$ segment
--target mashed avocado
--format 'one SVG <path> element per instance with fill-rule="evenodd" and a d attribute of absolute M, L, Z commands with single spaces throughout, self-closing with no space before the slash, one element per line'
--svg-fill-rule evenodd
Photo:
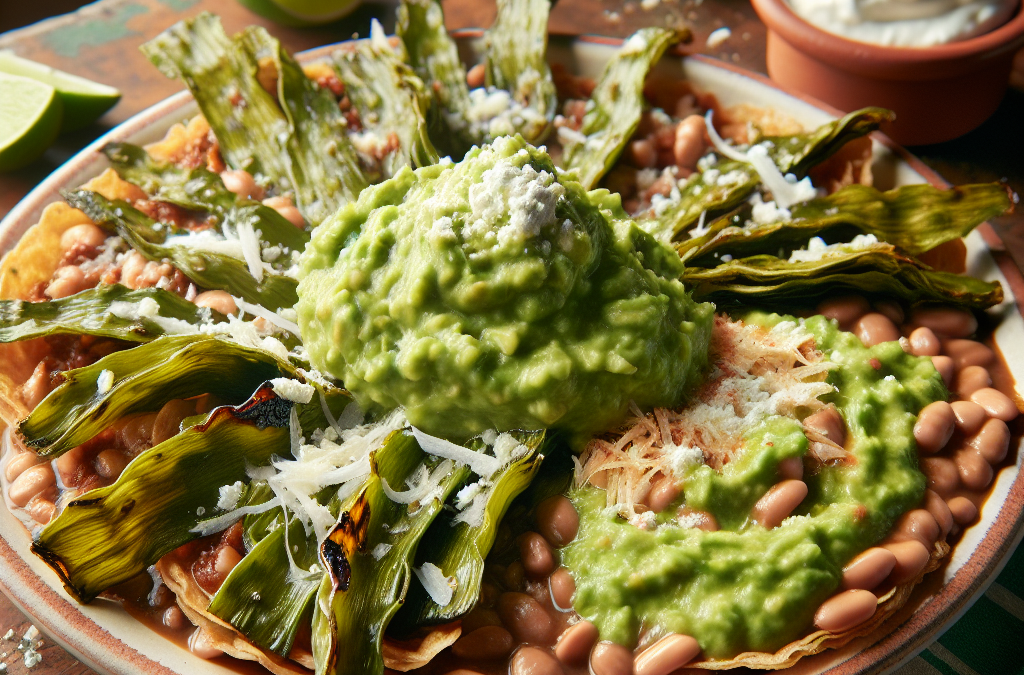
<path fill-rule="evenodd" d="M 677 255 L 637 228 L 622 210 L 618 198 L 602 190 L 587 193 L 578 182 L 559 175 L 547 154 L 517 138 L 504 138 L 467 154 L 463 161 L 398 172 L 394 178 L 369 189 L 317 228 L 302 260 L 297 308 L 302 337 L 313 365 L 341 379 L 362 406 L 377 409 L 404 407 L 411 423 L 432 434 L 463 440 L 489 429 L 560 428 L 581 439 L 622 419 L 631 400 L 644 408 L 679 404 L 706 364 L 713 306 L 693 303 L 678 279 L 683 269 Z"/>
<path fill-rule="evenodd" d="M 641 530 L 607 511 L 603 491 L 587 486 L 572 495 L 581 517 L 578 538 L 563 551 L 562 561 L 576 578 L 575 610 L 598 626 L 602 638 L 633 646 L 642 630 L 651 638 L 671 631 L 693 635 L 709 658 L 729 658 L 745 651 L 773 651 L 807 633 L 817 607 L 838 589 L 844 565 L 856 554 L 882 540 L 899 516 L 922 501 L 926 481 L 919 469 L 913 429 L 918 411 L 930 402 L 946 398 L 947 392 L 929 359 L 907 355 L 896 341 L 865 348 L 856 337 L 819 316 L 805 321 L 819 348 L 837 367 L 829 372 L 828 381 L 838 389 L 830 398 L 845 418 L 852 463 L 821 467 L 817 473 L 804 472 L 809 494 L 794 515 L 770 531 L 749 520 L 750 508 L 778 478 L 777 466 L 784 458 L 805 455 L 809 446 L 799 424 L 787 417 L 771 416 L 745 436 L 745 451 L 719 473 L 704 465 L 691 466 L 681 479 L 686 506 L 713 513 L 723 529 L 711 533 L 674 523 L 675 509 L 665 511 L 654 529 Z M 749 319 L 772 326 L 785 317 L 759 315 Z"/>

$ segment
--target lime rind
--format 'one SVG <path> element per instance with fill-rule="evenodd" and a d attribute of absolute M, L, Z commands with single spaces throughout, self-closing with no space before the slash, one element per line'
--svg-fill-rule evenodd
<path fill-rule="evenodd" d="M 291 27 L 308 27 L 326 24 L 338 20 L 352 12 L 359 4 L 359 0 L 299 0 L 238 0 L 241 4 L 256 13 L 279 24 Z M 320 9 L 326 5 L 328 9 Z"/>
<path fill-rule="evenodd" d="M 9 171 L 25 166 L 39 157 L 53 142 L 60 131 L 63 117 L 63 103 L 55 88 L 33 79 L 0 72 L 0 171 Z"/>

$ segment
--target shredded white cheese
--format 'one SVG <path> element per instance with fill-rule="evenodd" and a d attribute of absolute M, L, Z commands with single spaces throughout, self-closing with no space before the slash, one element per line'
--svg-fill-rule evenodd
<path fill-rule="evenodd" d="M 273 391 L 281 398 L 290 401 L 303 404 L 309 403 L 312 399 L 315 389 L 312 385 L 289 378 L 282 377 L 270 380 Z"/>
<path fill-rule="evenodd" d="M 97 379 L 97 390 L 99 394 L 103 395 L 109 392 L 113 385 L 115 377 L 114 373 L 111 370 L 103 369 Z"/>
<path fill-rule="evenodd" d="M 442 571 L 434 564 L 428 562 L 419 567 L 412 569 L 432 600 L 440 606 L 445 607 L 451 602 L 456 584 L 454 577 L 446 577 Z"/>

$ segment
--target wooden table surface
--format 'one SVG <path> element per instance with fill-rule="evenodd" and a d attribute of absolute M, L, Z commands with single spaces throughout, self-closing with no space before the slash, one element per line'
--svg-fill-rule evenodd
<path fill-rule="evenodd" d="M 0 35 L 0 49 L 13 49 L 18 55 L 118 87 L 124 94 L 122 101 L 91 128 L 61 137 L 42 159 L 22 171 L 0 175 L 0 219 L 41 180 L 101 133 L 181 89 L 181 85 L 160 75 L 138 50 L 138 46 L 176 21 L 207 10 L 220 14 L 229 33 L 251 24 L 264 25 L 293 52 L 369 33 L 370 18 L 378 18 L 390 34 L 394 26 L 394 2 L 365 2 L 353 15 L 323 28 L 287 29 L 260 18 L 232 0 L 102 0 L 74 12 Z M 559 0 L 552 12 L 549 29 L 558 35 L 595 34 L 623 37 L 645 25 L 689 26 L 695 38 L 687 50 L 712 56 L 754 71 L 764 72 L 765 29 L 745 0 Z M 980 128 L 955 141 L 911 149 L 952 184 L 1004 180 L 1019 194 L 1024 191 L 1024 94 L 1011 88 L 996 114 Z M 28 670 L 16 644 L 31 622 L 4 596 L 0 594 L 0 636 L 13 628 L 16 641 L 0 641 L 0 660 L 11 674 L 78 675 L 95 673 L 47 639 L 39 650 L 43 661 Z M 494 0 L 443 0 L 448 28 L 487 27 L 494 17 Z M 1019 266 L 1024 267 L 1024 208 L 1015 213 L 992 222 Z M 707 50 L 706 38 L 715 28 L 730 27 L 732 36 L 714 50 Z"/>

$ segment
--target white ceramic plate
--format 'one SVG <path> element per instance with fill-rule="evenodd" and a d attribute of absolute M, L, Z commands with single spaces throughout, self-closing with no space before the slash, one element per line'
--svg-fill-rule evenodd
<path fill-rule="evenodd" d="M 913 657 L 958 618 L 985 589 L 1019 542 L 1024 511 L 1024 479 L 1020 479 L 1021 448 L 1011 448 L 1015 463 L 1000 471 L 978 522 L 967 530 L 942 572 L 945 580 L 938 592 L 930 596 L 923 584 L 905 609 L 885 624 L 877 634 L 799 662 L 790 674 L 884 672 Z M 0 505 L 0 586 L 45 633 L 98 671 L 111 674 L 212 675 L 235 673 L 226 660 L 204 661 L 137 622 L 113 602 L 100 600 L 84 607 L 68 597 L 55 574 L 29 551 L 30 537 L 19 521 Z M 37 219 L 46 205 L 60 199 L 60 189 L 75 187 L 102 172 L 109 165 L 99 149 L 113 140 L 141 144 L 159 140 L 170 126 L 195 114 L 197 109 L 190 95 L 184 91 L 137 115 L 91 144 L 40 184 L 0 222 L 0 254 L 7 252 Z M 657 66 L 660 71 L 686 78 L 700 89 L 714 93 L 724 106 L 745 103 L 779 109 L 810 128 L 837 117 L 837 112 L 810 100 L 780 90 L 764 77 L 707 58 L 668 56 Z M 1024 296 L 1024 280 L 1008 256 L 990 253 L 989 245 L 999 242 L 987 225 L 967 237 L 969 274 L 988 280 L 1000 280 L 1010 298 L 992 311 L 1002 319 L 995 336 L 1016 381 L 1024 383 L 1024 353 L 1008 346 L 1024 344 L 1024 321 L 1013 298 Z M 876 187 L 885 189 L 898 185 L 927 182 L 945 186 L 944 181 L 908 153 L 877 133 L 874 138 L 874 171 Z M 551 41 L 548 58 L 581 75 L 596 76 L 621 41 L 601 38 L 583 38 L 572 41 Z M 480 32 L 464 31 L 459 34 L 460 48 L 468 59 L 475 51 Z M 336 47 L 320 48 L 301 55 L 302 61 L 317 60 Z"/>

